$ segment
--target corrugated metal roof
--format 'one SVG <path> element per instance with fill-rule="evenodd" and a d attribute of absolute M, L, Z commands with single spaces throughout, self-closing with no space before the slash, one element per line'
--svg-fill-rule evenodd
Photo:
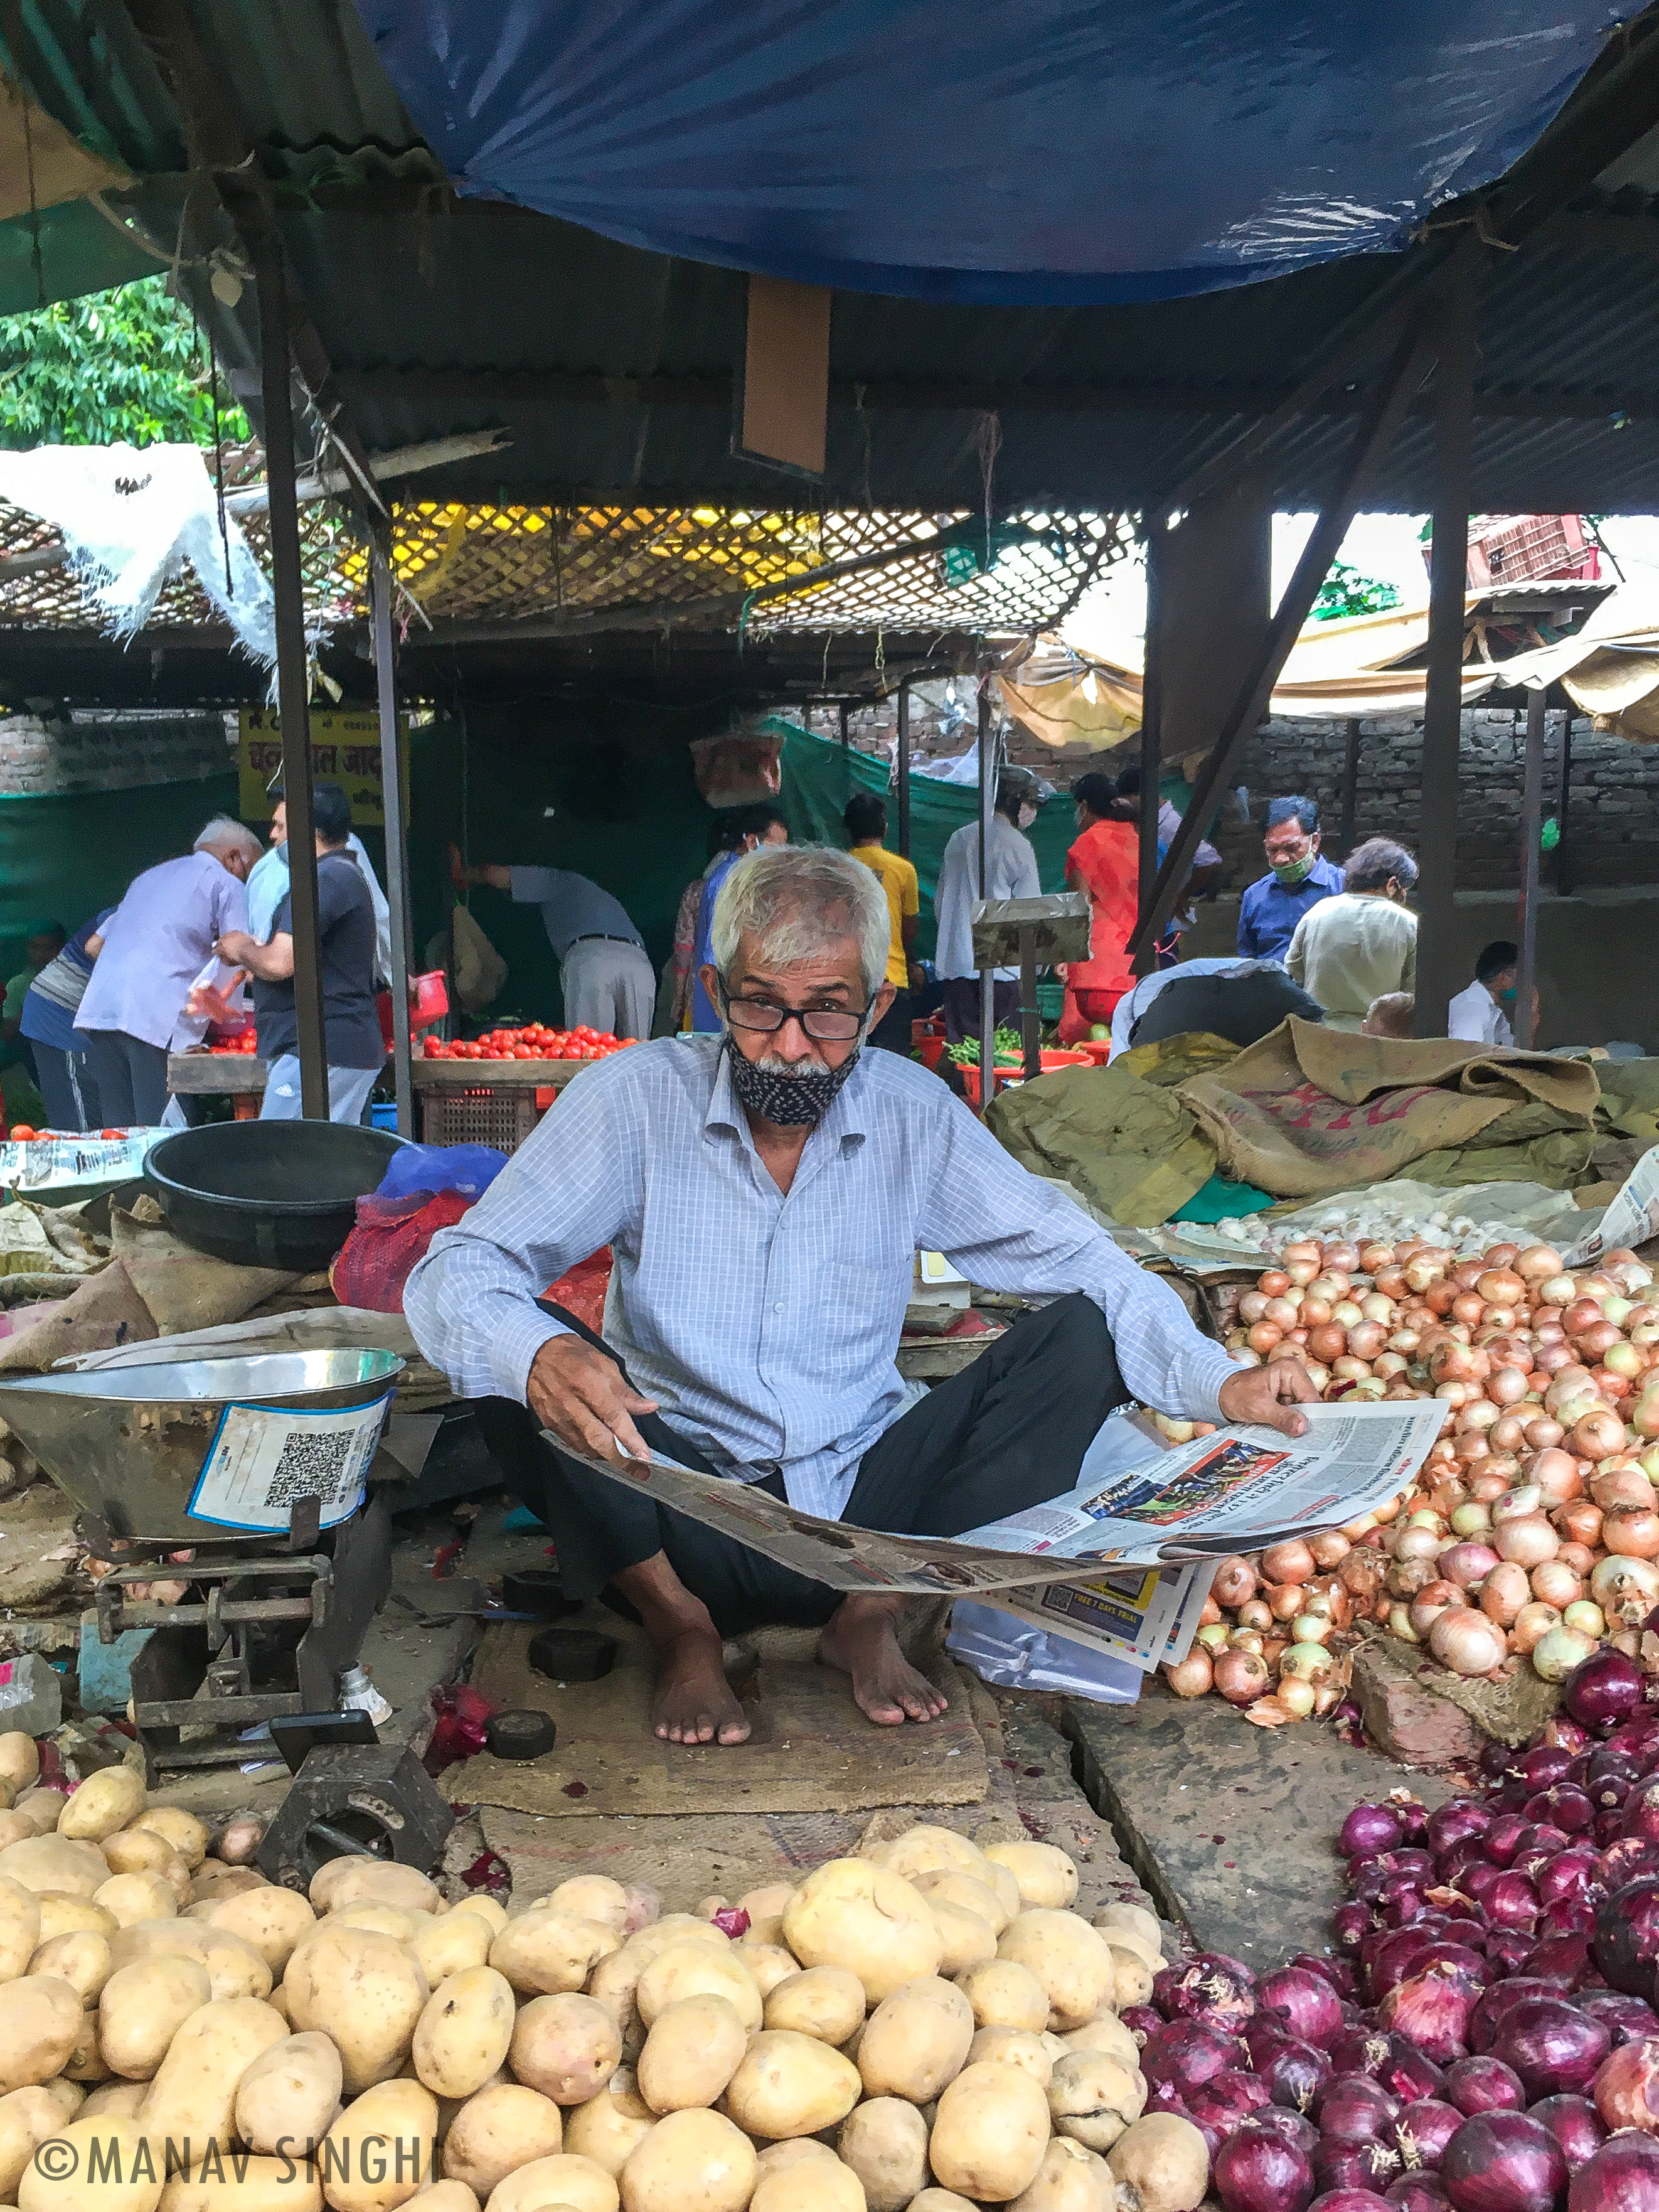
<path fill-rule="evenodd" d="M 538 214 L 449 194 L 346 0 L 183 0 L 227 102 L 270 179 L 307 304 L 366 445 L 379 451 L 458 430 L 508 425 L 511 447 L 430 481 L 433 495 L 556 501 L 586 493 L 790 504 L 800 487 L 732 454 L 732 382 L 744 341 L 744 280 L 732 271 L 645 253 Z M 1402 257 L 1372 255 L 1223 294 L 1141 308 L 986 309 L 842 293 L 834 305 L 827 506 L 1121 511 L 1159 497 L 1223 436 L 1267 413 L 1328 336 L 1402 272 Z M 1488 511 L 1649 511 L 1659 481 L 1659 213 L 1639 185 L 1659 181 L 1658 133 L 1608 172 L 1607 185 L 1514 252 L 1488 256 L 1480 312 L 1475 500 Z M 86 141 L 145 179 L 131 204 L 154 244 L 173 249 L 187 181 L 185 132 L 122 0 L 21 0 L 23 74 L 41 101 Z M 1306 507 L 1325 493 L 1351 433 L 1354 401 L 1338 396 L 1279 435 L 1266 458 L 1279 503 Z M 1430 437 L 1423 415 L 1411 416 L 1367 496 L 1368 505 L 1419 510 L 1431 503 Z M 32 255 L 1 225 L 0 276 L 6 305 L 33 301 Z M 98 246 L 86 235 L 60 270 L 50 234 L 42 241 L 50 289 L 84 289 Z M 224 349 L 232 363 L 253 358 L 252 292 L 234 312 L 242 334 Z M 111 282 L 134 273 L 133 244 L 110 230 Z M 992 411 L 1001 440 L 987 480 L 983 417 Z"/>

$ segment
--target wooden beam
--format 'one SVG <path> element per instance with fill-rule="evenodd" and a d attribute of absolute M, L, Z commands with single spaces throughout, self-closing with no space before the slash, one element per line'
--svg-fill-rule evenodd
<path fill-rule="evenodd" d="M 1534 996 L 1537 974 L 1537 912 L 1540 887 L 1540 847 L 1546 735 L 1546 692 L 1541 688 L 1527 693 L 1520 860 L 1519 943 L 1516 1017 L 1513 1025 L 1517 1045 L 1530 1049 L 1534 1044 Z"/>
<path fill-rule="evenodd" d="M 994 817 L 995 775 L 994 728 L 988 673 L 981 668 L 978 688 L 977 763 L 978 770 L 978 899 L 988 900 L 988 847 Z M 981 1117 L 995 1096 L 994 998 L 995 980 L 994 969 L 981 968 L 979 971 L 980 999 L 980 1044 L 979 1109 Z"/>
<path fill-rule="evenodd" d="M 319 902 L 313 804 L 308 710 L 309 678 L 295 483 L 285 278 L 281 253 L 271 234 L 255 267 L 259 309 L 269 491 L 269 517 L 278 664 L 278 692 L 290 888 L 295 1010 L 303 1118 L 326 1121 L 331 1117 L 319 948 Z"/>
<path fill-rule="evenodd" d="M 1288 407 L 1294 415 L 1340 419 L 1358 415 L 1366 403 L 1364 386 L 1336 379 L 1310 398 L 1299 386 L 1215 382 L 1164 384 L 1033 380 L 874 380 L 860 385 L 837 381 L 830 389 L 830 410 L 878 414 L 984 412 L 1071 416 L 1140 415 L 1265 419 Z M 422 369 L 337 370 L 335 383 L 349 398 L 382 406 L 487 409 L 515 416 L 577 407 L 683 407 L 726 414 L 732 404 L 733 381 L 729 376 L 603 375 L 593 373 Z M 1493 386 L 1475 393 L 1476 416 L 1498 420 L 1600 421 L 1621 414 L 1632 421 L 1659 420 L 1659 392 L 1610 392 L 1578 387 L 1524 386 L 1510 391 Z M 1408 411 L 1427 416 L 1432 407 L 1425 396 Z M 1659 255 L 1659 222 L 1655 222 L 1655 252 Z"/>
<path fill-rule="evenodd" d="M 910 738 L 910 678 L 902 679 L 897 690 L 897 727 L 895 769 L 897 847 L 901 856 L 909 859 L 911 844 Z"/>
<path fill-rule="evenodd" d="M 1358 718 L 1348 718 L 1345 724 L 1345 753 L 1343 779 L 1340 794 L 1339 839 L 1344 859 L 1352 848 L 1355 836 L 1358 783 L 1360 756 L 1360 721 Z"/>
<path fill-rule="evenodd" d="M 411 1073 L 412 1049 L 409 1000 L 410 915 L 407 832 L 404 817 L 402 737 L 397 704 L 396 647 L 392 613 L 393 580 L 388 547 L 378 535 L 371 546 L 371 593 L 379 716 L 392 974 L 389 979 L 392 1007 L 394 1084 L 399 1134 L 416 1137 Z"/>
<path fill-rule="evenodd" d="M 1401 337 L 1348 450 L 1338 483 L 1316 523 L 1293 575 L 1263 635 L 1261 647 L 1201 772 L 1128 948 L 1133 955 L 1161 934 L 1174 910 L 1206 824 L 1238 756 L 1266 712 L 1273 689 L 1380 461 L 1387 452 L 1429 357 L 1430 341 L 1421 325 L 1413 322 Z"/>
<path fill-rule="evenodd" d="M 1470 403 L 1475 350 L 1474 288 L 1466 283 L 1448 295 L 1437 315 L 1437 364 L 1433 388 L 1436 412 L 1429 631 L 1421 765 L 1414 1035 L 1444 1038 L 1458 975 L 1453 945 L 1457 835 L 1468 530 L 1473 463 L 1473 428 Z"/>

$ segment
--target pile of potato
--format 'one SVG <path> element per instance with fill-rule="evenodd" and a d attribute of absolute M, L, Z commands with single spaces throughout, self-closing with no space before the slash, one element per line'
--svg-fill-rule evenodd
<path fill-rule="evenodd" d="M 1203 2138 L 1184 2118 L 1143 2112 L 1147 2089 L 1118 2007 L 1146 2002 L 1161 1959 L 1158 1923 L 1133 1906 L 1076 1915 L 1077 1870 L 1065 1853 L 1038 1842 L 975 1844 L 932 1826 L 737 1900 L 664 1916 L 653 1892 L 577 1875 L 513 1917 L 486 1896 L 452 1905 L 416 1870 L 355 1856 L 325 1865 L 304 1896 L 206 1856 L 208 1831 L 189 1813 L 146 1804 L 132 1770 L 100 1771 L 69 1796 L 37 1787 L 34 1745 L 15 1734 L 0 1740 L 0 2204 L 49 2212 L 951 2212 L 1010 2202 L 1021 2212 L 1193 2212 L 1209 2171 Z M 121 2182 L 90 2178 L 93 2145 L 120 2160 Z"/>

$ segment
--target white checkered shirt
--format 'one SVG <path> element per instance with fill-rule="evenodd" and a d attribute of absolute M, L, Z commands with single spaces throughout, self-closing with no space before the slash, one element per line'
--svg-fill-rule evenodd
<path fill-rule="evenodd" d="M 918 1249 L 939 1250 L 975 1285 L 1043 1298 L 1081 1291 L 1106 1315 L 1127 1389 L 1152 1407 L 1188 1418 L 1218 1419 L 1218 1390 L 1234 1368 L 1225 1351 L 1198 1333 L 1174 1291 L 1133 1263 L 1077 1206 L 1022 1168 L 937 1078 L 899 1055 L 866 1048 L 805 1148 L 787 1197 L 762 1164 L 732 1089 L 718 1037 L 640 1043 L 582 1073 L 461 1223 L 440 1232 L 407 1282 L 404 1309 L 422 1350 L 464 1395 L 524 1398 L 530 1365 L 543 1344 L 562 1331 L 532 1301 L 569 1267 L 609 1243 L 616 1256 L 605 1334 L 638 1389 L 721 1471 L 744 1481 L 781 1472 L 797 1509 L 833 1519 L 844 1510 L 861 1455 L 915 1399 L 893 1364 Z"/>

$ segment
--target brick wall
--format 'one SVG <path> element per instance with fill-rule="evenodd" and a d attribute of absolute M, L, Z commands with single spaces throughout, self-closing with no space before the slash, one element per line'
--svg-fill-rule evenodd
<path fill-rule="evenodd" d="M 120 789 L 167 782 L 196 781 L 222 774 L 236 763 L 234 719 L 219 712 L 151 713 L 80 710 L 61 718 L 22 714 L 0 715 L 0 796 L 58 794 Z"/>

